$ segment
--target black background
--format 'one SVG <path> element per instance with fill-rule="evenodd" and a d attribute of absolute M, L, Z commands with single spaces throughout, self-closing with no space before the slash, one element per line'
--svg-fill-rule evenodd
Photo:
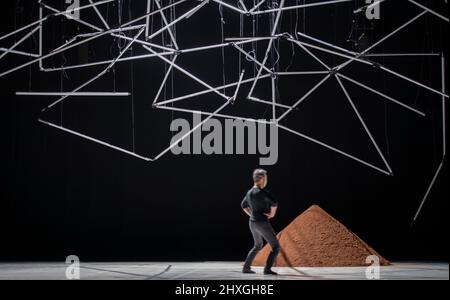
<path fill-rule="evenodd" d="M 37 118 L 43 118 L 152 158 L 170 144 L 170 119 L 181 117 L 190 118 L 188 114 L 152 109 L 151 104 L 164 74 L 164 65 L 157 57 L 128 63 L 120 63 L 110 72 L 83 91 L 134 91 L 134 98 L 72 98 L 42 114 L 41 109 L 56 99 L 45 97 L 21 97 L 13 95 L 17 91 L 70 91 L 100 72 L 105 66 L 69 71 L 63 76 L 58 72 L 39 72 L 36 64 L 1 78 L 1 130 L 3 154 L 1 158 L 1 260 L 64 260 L 67 255 L 75 254 L 84 260 L 242 260 L 252 244 L 246 218 L 238 205 L 251 183 L 251 172 L 258 164 L 258 156 L 210 156 L 198 155 L 176 156 L 169 153 L 156 162 L 148 163 L 38 123 Z M 441 97 L 407 82 L 365 65 L 353 63 L 342 72 L 428 114 L 423 118 L 349 83 L 344 82 L 394 171 L 394 177 L 390 177 L 289 133 L 280 131 L 279 159 L 277 165 L 266 167 L 270 175 L 269 188 L 281 203 L 278 214 L 272 223 L 278 232 L 312 204 L 318 204 L 387 258 L 393 260 L 447 260 L 448 167 L 446 163 L 414 227 L 410 224 L 442 156 Z M 329 80 L 282 123 L 381 167 L 382 163 L 335 81 Z M 360 3 L 351 3 L 287 12 L 283 16 L 282 31 L 298 30 L 351 50 L 352 44 L 347 41 L 355 15 L 351 12 Z M 433 52 L 448 52 L 447 23 L 428 13 L 380 46 L 373 49 L 374 53 Z M 221 42 L 219 5 L 212 3 L 176 27 L 179 46 L 184 48 Z M 381 20 L 370 23 L 357 18 L 359 25 L 375 28 L 366 32 L 372 44 L 419 13 L 420 9 L 405 1 L 386 1 L 381 10 Z M 440 90 L 440 57 L 426 58 L 389 58 L 376 60 L 390 68 Z M 74 50 L 44 61 L 46 68 L 112 58 L 118 54 L 117 42 L 109 37 L 90 44 L 88 48 Z M 223 81 L 221 52 L 217 50 L 181 55 L 177 62 L 212 85 L 219 86 Z M 30 1 L 9 1 L 2 5 L 2 35 L 37 19 L 38 6 Z M 70 35 L 87 29 L 59 16 L 46 22 L 44 35 L 46 52 L 67 39 L 62 33 Z M 290 105 L 322 78 L 318 76 L 302 76 L 279 80 L 279 101 Z M 320 66 L 297 47 L 292 57 L 292 46 L 280 40 L 280 70 L 286 69 L 292 59 L 290 70 L 319 70 Z M 260 118 L 270 118 L 270 111 L 262 105 L 245 101 L 248 85 L 241 92 L 238 103 L 224 112 Z M 166 98 L 197 91 L 204 88 L 178 72 L 174 72 L 173 86 L 166 89 Z M 224 102 L 215 95 L 183 101 L 181 107 L 213 111 Z M 236 82 L 240 71 L 237 52 L 228 47 L 225 52 L 225 75 L 227 82 Z M 145 1 L 124 1 L 122 23 L 145 12 Z M 225 36 L 239 36 L 239 16 L 224 8 Z M 9 54 L 0 64 L 1 71 L 26 62 L 26 58 Z M 116 5 L 101 8 L 111 25 L 119 24 Z M 441 13 L 447 12 L 443 1 L 421 1 Z M 345 61 L 316 51 L 318 56 L 332 66 Z M 268 34 L 268 17 L 259 17 L 259 36 Z M 261 98 L 270 99 L 266 80 L 254 93 Z M 29 40 L 17 49 L 37 51 L 36 41 Z M 93 12 L 82 12 L 82 18 L 101 26 Z M 177 9 L 178 16 L 195 5 L 197 1 L 188 1 Z M 251 18 L 245 17 L 244 35 L 250 36 Z M 242 65 L 250 77 L 254 67 L 243 59 Z M 133 54 L 147 54 L 140 46 L 133 46 Z M 14 38 L 1 41 L 2 48 L 13 44 Z M 261 60 L 265 43 L 260 43 L 257 57 Z M 62 9 L 61 1 L 48 1 L 52 5 Z M 156 16 L 154 29 L 162 25 Z"/>

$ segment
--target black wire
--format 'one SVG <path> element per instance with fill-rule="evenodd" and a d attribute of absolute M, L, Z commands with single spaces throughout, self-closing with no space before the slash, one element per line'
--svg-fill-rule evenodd
<path fill-rule="evenodd" d="M 388 126 L 388 116 L 389 110 L 388 112 L 389 107 L 387 102 L 385 100 L 384 102 L 384 134 L 385 138 L 386 156 L 387 161 L 390 161 L 391 156 L 390 151 L 389 131 Z M 387 84 L 386 73 L 382 71 L 383 89 L 384 87 L 383 91 L 386 95 L 388 89 L 387 88 Z M 385 36 L 385 32 L 384 21 L 383 23 L 382 21 L 381 26 L 382 35 Z M 382 53 L 385 53 L 385 43 L 382 43 Z M 382 57 L 382 62 L 384 66 L 385 64 L 385 57 Z"/>
<path fill-rule="evenodd" d="M 432 140 L 433 150 L 434 162 L 438 161 L 437 147 L 436 128 L 436 110 L 434 105 L 432 105 L 431 108 L 432 111 L 431 114 Z M 430 17 L 428 14 L 426 17 L 426 24 L 425 28 L 427 29 L 427 35 L 428 37 L 426 46 L 429 51 L 433 52 L 433 40 L 434 42 L 433 34 L 432 25 L 430 21 Z M 431 57 L 426 57 L 428 68 L 428 75 L 427 73 L 428 81 L 428 86 L 432 86 L 432 80 L 433 68 L 431 60 Z"/>
<path fill-rule="evenodd" d="M 291 49 L 291 57 L 289 62 L 286 67 L 284 71 L 287 72 L 291 67 L 293 63 L 295 54 L 295 50 L 294 43 L 290 43 Z M 294 31 L 294 36 L 295 36 L 297 40 L 298 38 L 296 31 L 296 28 L 298 24 L 298 20 L 296 17 L 296 24 L 294 29 L 293 27 L 292 16 L 294 12 L 290 11 L 289 15 L 289 19 L 290 27 L 291 32 Z M 295 11 L 298 16 L 298 9 L 295 10 Z M 298 4 L 298 1 L 297 2 Z"/>
<path fill-rule="evenodd" d="M 221 43 L 225 42 L 224 41 L 224 26 L 225 22 L 223 14 L 223 9 L 222 4 L 219 4 L 220 25 L 221 29 Z M 221 47 L 222 63 L 222 82 L 225 87 L 226 83 L 225 62 L 225 47 Z M 226 94 L 226 89 L 224 86 L 223 90 L 223 93 Z M 241 57 L 239 54 L 239 61 Z"/>
<path fill-rule="evenodd" d="M 335 4 L 334 7 L 334 14 L 333 16 L 335 25 L 333 29 L 334 40 L 334 44 L 337 45 L 337 30 L 338 24 L 337 20 L 338 8 L 338 4 Z M 335 66 L 336 64 L 336 56 L 334 55 L 332 55 L 332 59 L 333 61 L 332 65 Z"/>
<path fill-rule="evenodd" d="M 256 23 L 257 19 L 255 15 L 253 15 L 252 18 L 252 33 L 253 37 L 256 37 L 257 32 L 256 27 Z M 256 54 L 256 42 L 252 42 L 252 50 L 253 54 L 255 57 L 255 59 L 257 59 Z M 253 77 L 256 77 L 256 64 L 252 64 L 253 66 Z M 253 0 L 253 6 L 257 5 L 256 0 Z"/>
<path fill-rule="evenodd" d="M 176 18 L 176 6 L 172 6 L 170 10 L 170 23 L 172 23 Z M 171 97 L 173 98 L 175 97 L 174 92 L 174 73 L 172 70 L 171 75 Z M 174 38 L 177 39 L 176 28 L 176 22 L 173 27 L 172 26 Z M 171 122 L 173 122 L 174 118 L 175 111 L 173 110 L 171 110 Z M 175 134 L 175 131 L 171 131 L 172 135 L 172 138 Z M 173 4 L 175 0 L 171 0 L 169 4 Z M 174 105 L 174 102 L 171 102 L 171 106 L 173 109 Z M 173 60 L 173 55 L 172 58 Z"/>
<path fill-rule="evenodd" d="M 131 109 L 132 129 L 132 147 L 134 153 L 135 151 L 135 107 L 134 86 L 134 60 L 131 60 L 130 67 L 130 71 L 131 91 Z M 130 0 L 128 3 L 128 11 L 129 19 L 131 19 L 132 15 L 131 2 Z M 129 47 L 131 55 L 132 57 L 133 55 L 133 45 Z"/>
<path fill-rule="evenodd" d="M 28 75 L 29 79 L 28 90 L 31 91 L 32 89 L 32 65 L 28 66 Z M 31 52 L 35 52 L 37 45 L 36 40 L 34 36 L 35 32 L 31 37 L 33 38 L 31 40 L 33 47 Z M 30 10 L 29 16 L 31 20 L 33 18 L 32 14 L 32 10 Z M 22 6 L 22 13 L 24 8 Z"/>
<path fill-rule="evenodd" d="M 65 18 L 61 18 L 61 39 L 60 41 L 62 45 L 64 43 L 65 35 L 64 37 L 65 29 Z M 60 72 L 60 91 L 64 93 L 64 75 L 65 71 L 62 69 Z M 64 125 L 63 121 L 64 111 L 64 101 L 61 101 L 60 106 L 60 126 Z M 67 60 L 65 56 L 63 51 L 60 56 L 62 60 L 61 63 L 61 67 L 62 67 L 66 64 Z"/>

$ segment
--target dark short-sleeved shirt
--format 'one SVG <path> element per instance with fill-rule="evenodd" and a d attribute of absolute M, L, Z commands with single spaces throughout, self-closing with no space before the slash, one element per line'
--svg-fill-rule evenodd
<path fill-rule="evenodd" d="M 257 187 L 254 187 L 249 190 L 244 198 L 241 203 L 241 206 L 243 209 L 248 207 L 251 209 L 251 213 L 250 220 L 253 221 L 265 221 L 269 219 L 263 214 L 269 213 L 272 206 L 278 206 L 278 202 L 274 199 L 266 189 L 261 189 Z"/>

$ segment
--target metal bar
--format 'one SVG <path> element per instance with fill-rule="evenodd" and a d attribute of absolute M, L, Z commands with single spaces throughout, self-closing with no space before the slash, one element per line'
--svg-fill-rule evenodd
<path fill-rule="evenodd" d="M 189 16 L 193 13 L 198 12 L 196 11 L 204 6 L 206 2 L 204 1 L 198 5 L 188 11 L 168 24 L 164 26 L 149 36 L 148 35 L 148 39 L 151 39 L 158 35 L 172 26 L 177 23 Z"/>
<path fill-rule="evenodd" d="M 97 79 L 107 73 L 110 68 L 112 68 L 117 61 L 131 46 L 138 37 L 144 32 L 145 28 L 145 26 L 141 26 L 141 28 L 137 34 L 134 37 L 133 41 L 132 41 L 123 49 L 121 51 L 117 57 L 102 71 L 98 74 L 86 82 L 76 88 L 67 95 L 63 96 L 57 100 L 53 102 L 43 109 L 42 111 L 44 111 L 50 108 L 59 103 L 68 97 L 72 94 L 79 91 L 81 89 Z"/>
<path fill-rule="evenodd" d="M 426 114 L 401 102 L 376 90 L 370 87 L 350 78 L 340 73 L 336 75 L 347 80 L 359 86 L 372 92 L 385 98 L 390 101 L 403 107 L 420 115 L 424 117 L 426 116 Z"/>
<path fill-rule="evenodd" d="M 442 159 L 439 165 L 437 170 L 434 175 L 432 180 L 418 208 L 411 224 L 412 226 L 416 220 L 421 212 L 426 201 L 427 200 L 431 190 L 434 185 L 437 178 L 440 173 L 444 163 L 446 159 L 446 102 L 445 97 L 442 97 L 442 120 L 443 150 L 442 148 L 443 154 Z M 445 87 L 445 58 L 442 53 L 441 60 L 441 69 L 442 83 L 441 81 L 442 87 L 442 93 L 445 93 L 446 88 Z"/>
<path fill-rule="evenodd" d="M 113 145 L 95 138 L 89 136 L 61 126 L 55 124 L 41 119 L 37 119 L 41 123 L 60 130 L 71 134 L 82 138 L 99 144 L 135 157 L 143 160 L 148 162 L 153 161 L 151 158 L 146 157 L 142 156 L 130 151 Z"/>
<path fill-rule="evenodd" d="M 266 0 L 262 0 L 252 8 L 249 10 L 249 13 L 251 13 L 257 9 L 265 2 L 266 2 Z"/>
<path fill-rule="evenodd" d="M 98 31 L 93 33 L 79 34 L 73 37 L 69 40 L 68 40 L 63 44 L 56 48 L 55 48 L 48 53 L 52 53 L 60 50 L 64 51 L 67 48 L 75 41 L 80 38 L 88 37 L 92 37 L 98 35 Z"/>
<path fill-rule="evenodd" d="M 294 109 L 303 101 L 312 93 L 321 85 L 332 75 L 329 74 L 326 76 L 318 83 L 311 89 L 301 98 L 290 108 L 280 116 L 277 120 L 277 122 L 281 122 L 279 121 L 281 120 Z"/>
<path fill-rule="evenodd" d="M 299 46 L 307 53 L 323 66 L 328 70 L 331 70 L 331 68 L 321 60 L 304 46 L 303 46 L 302 42 L 300 42 L 296 40 L 289 38 L 287 39 L 292 42 L 293 42 Z"/>
<path fill-rule="evenodd" d="M 447 22 L 449 22 L 449 18 L 445 17 L 442 15 L 432 10 L 425 6 L 420 4 L 413 0 L 408 0 L 408 1 L 421 8 L 438 17 L 446 21 Z"/>
<path fill-rule="evenodd" d="M 146 49 L 156 55 L 170 65 L 171 65 L 192 79 L 196 81 L 206 87 L 212 90 L 217 94 L 227 100 L 230 98 L 220 92 L 215 88 L 211 86 L 189 72 L 175 64 L 163 56 L 159 54 L 152 49 L 146 46 L 142 46 Z"/>
<path fill-rule="evenodd" d="M 273 76 L 271 76 L 271 98 L 272 104 L 271 102 L 272 110 L 272 119 L 275 123 L 276 121 L 276 105 L 275 107 L 276 100 L 276 96 L 275 81 L 275 77 Z"/>
<path fill-rule="evenodd" d="M 209 0 L 203 0 L 203 2 L 192 10 L 193 11 L 188 12 L 188 13 L 185 17 L 185 19 L 188 19 L 198 12 L 199 10 L 207 4 L 209 3 Z"/>
<path fill-rule="evenodd" d="M 358 118 L 361 124 L 372 142 L 378 153 L 382 159 L 386 167 L 393 176 L 393 172 L 391 168 L 384 155 L 380 149 L 373 136 L 361 115 L 342 82 L 339 77 L 335 74 L 334 76 L 338 82 L 347 99 Z"/>
<path fill-rule="evenodd" d="M 84 25 L 93 29 L 96 31 L 100 32 L 104 30 L 94 25 L 80 19 L 76 19 L 72 18 L 71 20 Z M 65 14 L 66 14 L 66 12 L 62 12 L 48 5 L 41 2 L 40 6 L 52 11 L 56 13 Z M 95 5 L 94 8 L 96 7 Z"/>
<path fill-rule="evenodd" d="M 147 13 L 124 24 L 121 26 L 128 26 L 141 20 L 146 19 L 155 14 L 159 13 L 159 11 L 162 11 L 178 5 L 183 3 L 187 1 L 188 0 L 181 0 L 179 1 L 174 3 L 166 6 L 164 7 L 160 10 L 156 10 L 152 12 Z"/>
<path fill-rule="evenodd" d="M 251 96 L 247 98 L 253 101 L 263 103 L 268 105 L 272 105 L 274 104 L 270 101 L 263 100 L 253 96 Z M 279 103 L 275 103 L 275 106 L 278 107 L 286 109 L 293 108 L 290 106 Z"/>
<path fill-rule="evenodd" d="M 144 27 L 144 25 L 139 25 L 137 26 L 133 26 L 126 29 L 121 28 L 119 29 L 113 29 L 111 30 L 98 33 L 97 35 L 76 43 L 69 46 L 65 48 L 42 56 L 36 59 L 30 61 L 0 74 L 0 78 L 6 75 L 33 64 L 39 61 L 47 58 L 74 47 L 84 43 L 89 42 L 89 41 L 112 32 L 127 30 L 131 30 Z"/>
<path fill-rule="evenodd" d="M 272 38 L 267 36 L 263 37 L 256 37 L 250 36 L 252 37 L 228 37 L 224 38 L 224 41 L 232 42 L 239 41 L 250 40 L 261 39 L 261 40 L 265 39 L 269 39 Z"/>
<path fill-rule="evenodd" d="M 32 57 L 36 58 L 39 57 L 39 54 L 29 53 L 21 51 L 15 50 L 11 50 L 6 48 L 0 47 L 0 52 L 5 52 L 9 51 L 9 53 L 14 54 L 25 56 Z"/>
<path fill-rule="evenodd" d="M 258 38 L 246 40 L 240 42 L 228 43 L 223 43 L 211 45 L 196 47 L 185 49 L 179 50 L 180 53 L 186 53 L 212 49 L 219 48 L 232 45 L 240 45 L 248 43 L 256 42 L 257 41 L 270 39 L 274 39 L 276 37 L 267 37 L 263 38 Z"/>
<path fill-rule="evenodd" d="M 175 102 L 190 98 L 201 95 L 209 93 L 214 91 L 212 89 L 208 89 L 206 90 L 190 94 L 167 100 L 158 102 L 157 104 L 160 105 L 166 105 L 166 104 Z M 219 90 L 236 86 L 239 83 L 237 82 L 216 87 L 215 89 Z M 250 78 L 242 81 L 241 84 L 245 84 L 250 82 L 254 80 L 254 78 Z M 271 75 L 267 74 L 260 77 L 262 79 L 270 76 Z"/>
<path fill-rule="evenodd" d="M 169 151 L 176 145 L 182 141 L 194 132 L 210 119 L 220 112 L 223 109 L 230 103 L 230 100 L 228 100 L 223 104 L 210 115 L 195 126 L 188 132 L 178 139 L 172 143 L 171 143 L 169 147 L 164 150 L 154 158 L 155 162 L 157 160 Z"/>
<path fill-rule="evenodd" d="M 67 92 L 66 93 L 62 92 L 16 92 L 15 94 L 18 96 L 72 96 L 83 97 L 87 96 L 92 97 L 90 96 L 99 97 L 116 97 L 128 96 L 132 95 L 128 92 L 77 92 L 73 93 Z"/>
<path fill-rule="evenodd" d="M 100 12 L 96 6 L 93 7 L 96 13 L 99 17 L 104 25 L 105 25 L 106 29 L 108 29 L 109 31 L 110 28 L 108 24 L 105 20 Z M 89 0 L 90 3 L 93 4 L 92 0 Z"/>
<path fill-rule="evenodd" d="M 218 113 L 214 115 L 217 117 L 228 119 L 233 119 L 247 121 L 256 123 L 267 124 L 265 125 L 275 124 L 272 122 L 260 119 L 256 119 L 243 117 L 229 115 L 225 114 L 220 114 Z M 161 105 L 154 106 L 158 109 L 168 110 L 175 111 L 190 113 L 197 113 L 203 115 L 212 115 L 212 113 L 208 112 L 192 110 L 190 109 L 186 109 Z"/>
<path fill-rule="evenodd" d="M 238 83 L 236 87 L 234 95 L 232 97 L 231 103 L 234 104 L 237 98 L 238 93 L 241 85 L 242 83 L 243 77 L 245 73 L 245 69 L 244 68 L 241 72 Z"/>
<path fill-rule="evenodd" d="M 344 52 L 348 53 L 352 55 L 357 55 L 358 53 L 346 49 L 327 42 L 321 40 L 313 37 L 309 35 L 305 34 L 301 32 L 297 32 L 297 34 L 301 36 L 311 40 L 319 43 L 330 47 Z"/>
<path fill-rule="evenodd" d="M 38 48 L 39 56 L 40 58 L 43 54 L 43 21 L 39 22 L 39 44 Z M 42 20 L 43 18 L 43 8 L 40 4 L 39 9 L 39 20 Z M 43 63 L 41 59 L 38 64 L 39 64 L 39 70 L 42 70 L 43 68 Z M 39 4 L 41 3 L 40 1 Z"/>
<path fill-rule="evenodd" d="M 274 73 L 258 61 L 252 56 L 247 52 L 240 47 L 233 43 L 232 42 L 232 46 L 238 50 L 238 51 L 242 53 L 248 58 L 252 61 L 254 62 L 262 68 L 263 68 L 270 74 Z"/>
<path fill-rule="evenodd" d="M 218 44 L 203 46 L 197 47 L 185 49 L 180 50 L 179 52 L 182 53 L 187 53 L 199 51 L 209 50 L 217 48 L 220 48 L 231 45 L 228 43 L 220 43 L 222 44 Z"/>
<path fill-rule="evenodd" d="M 105 4 L 116 1 L 117 0 L 102 0 L 104 1 L 100 1 L 90 4 L 89 4 L 71 9 L 71 12 L 75 12 L 78 11 L 88 8 L 93 7 L 95 7 L 99 5 Z M 55 16 L 61 15 L 65 15 L 68 13 L 64 11 L 65 12 L 56 13 Z M 42 1 L 41 3 L 43 4 Z"/>
<path fill-rule="evenodd" d="M 19 45 L 35 33 L 39 28 L 39 26 L 38 26 L 34 28 L 34 29 L 24 36 L 12 46 L 8 49 L 2 54 L 0 56 L 0 60 L 13 50 Z"/>
<path fill-rule="evenodd" d="M 444 161 L 445 160 L 442 160 L 436 172 L 435 173 L 431 182 L 427 189 L 427 190 L 423 198 L 415 215 L 413 219 L 412 224 L 416 221 L 419 215 L 422 210 L 423 206 L 427 199 L 432 188 L 433 187 L 436 180 L 441 171 Z"/>
<path fill-rule="evenodd" d="M 443 157 L 447 156 L 446 155 L 446 143 L 447 145 L 446 138 L 446 125 L 446 103 L 444 95 L 442 98 L 442 132 L 443 140 L 442 138 L 443 146 Z M 445 74 L 445 58 L 443 54 L 442 53 L 441 60 L 441 65 L 442 89 L 442 93 L 445 93 L 446 91 L 445 83 L 446 79 Z"/>
<path fill-rule="evenodd" d="M 168 66 L 170 67 L 169 68 L 166 73 L 164 78 L 156 95 L 154 99 L 153 103 L 154 105 L 157 101 L 163 89 L 166 82 L 173 67 L 173 64 L 175 64 L 176 58 L 177 60 L 178 55 L 175 54 L 171 62 L 173 63 Z"/>
<path fill-rule="evenodd" d="M 226 7 L 232 10 L 241 14 L 247 14 L 247 12 L 240 9 L 229 4 L 219 0 L 212 0 L 212 1 L 224 6 L 225 7 Z"/>
<path fill-rule="evenodd" d="M 157 6 L 160 11 L 160 14 L 163 21 L 166 26 L 168 26 L 168 24 L 167 20 L 163 11 L 161 11 L 161 7 L 159 1 L 160 0 L 155 0 L 155 2 Z M 177 50 L 179 49 L 178 45 L 176 41 L 176 39 L 172 31 L 171 27 L 168 27 L 167 29 L 169 33 L 169 35 L 171 39 L 173 44 Z"/>
<path fill-rule="evenodd" d="M 334 0 L 332 1 L 318 2 L 314 3 L 299 5 L 284 7 L 277 8 L 273 9 L 259 11 L 255 12 L 251 12 L 252 15 L 262 14 L 288 10 L 305 8 L 324 5 L 335 4 L 345 2 L 349 2 L 353 0 Z"/>
<path fill-rule="evenodd" d="M 377 66 L 381 69 L 394 75 L 401 78 L 411 82 L 415 84 L 431 91 L 440 95 L 444 95 L 447 99 L 449 95 L 443 94 L 441 92 L 434 89 L 425 85 L 405 76 L 400 74 L 385 67 L 380 65 L 375 65 Z M 298 41 L 291 39 L 287 39 L 299 45 L 303 44 L 304 45 L 313 48 L 339 56 L 349 58 L 347 55 L 330 50 L 329 50 L 316 46 L 306 43 Z M 358 57 L 350 57 L 350 60 L 345 63 L 342 64 L 335 68 L 337 72 L 338 71 L 349 64 L 349 63 L 353 61 L 357 61 L 365 64 L 374 65 L 374 63 L 360 59 L 361 55 L 358 55 Z"/>
<path fill-rule="evenodd" d="M 449 97 L 448 95 L 421 83 L 403 75 L 389 69 L 383 66 L 379 66 L 380 68 L 381 69 L 389 73 L 408 81 L 426 89 L 430 91 L 440 95 L 446 98 L 450 98 Z"/>
<path fill-rule="evenodd" d="M 373 66 L 373 63 L 356 57 L 351 56 L 338 52 L 331 50 L 318 46 L 314 45 L 304 42 L 299 41 L 292 39 L 287 39 L 294 43 L 300 46 L 305 46 L 309 48 L 311 48 L 324 52 L 336 55 L 341 57 L 348 58 L 353 61 L 353 60 L 356 61 L 369 65 Z"/>
<path fill-rule="evenodd" d="M 110 63 L 115 59 L 111 59 L 109 60 L 96 62 L 83 64 L 73 65 L 55 68 L 51 68 L 43 70 L 46 72 L 52 72 L 56 71 L 74 69 L 88 67 L 101 65 Z M 141 59 L 157 57 L 157 55 L 155 54 L 147 54 L 145 55 L 141 55 L 129 57 L 122 58 L 117 61 L 118 62 L 122 62 Z M 159 53 L 159 55 L 171 55 L 175 52 L 170 51 L 170 52 Z"/>
<path fill-rule="evenodd" d="M 66 14 L 66 12 L 61 12 L 59 11 L 52 14 L 46 16 L 22 27 L 14 31 L 4 35 L 0 37 L 0 40 L 2 40 L 26 29 L 38 24 L 43 24 L 41 23 L 51 17 L 62 15 Z M 72 10 L 73 11 L 78 11 L 95 6 L 104 4 L 115 1 L 116 0 L 103 0 L 105 1 L 100 1 L 93 4 L 85 5 L 86 6 L 81 6 Z M 40 5 L 48 6 L 41 2 L 40 1 Z"/>
<path fill-rule="evenodd" d="M 149 28 L 150 16 L 148 14 L 150 13 L 151 7 L 151 0 L 147 0 L 147 6 L 146 15 L 147 13 L 146 20 L 146 29 L 145 33 L 146 39 L 149 35 Z"/>
<path fill-rule="evenodd" d="M 280 18 L 281 18 L 281 11 L 278 11 L 277 15 L 274 22 L 271 34 L 271 37 L 275 36 Z M 273 39 L 270 39 L 268 46 L 266 50 L 264 58 L 261 65 L 265 65 L 268 59 L 269 54 L 273 43 Z M 262 71 L 262 68 L 259 68 L 256 78 L 248 94 L 248 96 L 252 96 L 254 89 L 256 86 L 258 80 L 261 75 Z M 281 0 L 280 4 L 280 8 L 284 7 L 285 0 Z"/>
<path fill-rule="evenodd" d="M 176 50 L 171 48 L 166 47 L 156 44 L 140 40 L 136 40 L 135 43 L 140 44 L 146 45 L 152 47 L 167 51 L 176 52 Z M 132 37 L 123 36 L 118 34 L 111 34 L 112 36 L 126 40 L 132 40 Z"/>
<path fill-rule="evenodd" d="M 248 10 L 245 4 L 242 0 L 240 0 L 237 2 L 241 4 L 243 9 L 245 13 L 248 13 Z"/>
<path fill-rule="evenodd" d="M 275 75 L 282 76 L 302 75 L 314 75 L 323 74 L 327 74 L 330 72 L 328 71 L 297 71 L 299 72 L 294 71 L 292 72 L 274 72 Z"/>
<path fill-rule="evenodd" d="M 14 31 L 4 35 L 0 37 L 0 41 L 22 31 L 40 23 L 48 18 L 48 16 L 42 19 L 35 21 L 18 29 Z"/>
<path fill-rule="evenodd" d="M 387 175 L 391 175 L 390 173 L 365 161 L 338 149 L 318 140 L 291 129 L 284 126 L 280 124 L 277 124 L 278 127 L 301 137 L 324 147 L 340 154 L 347 157 L 360 163 L 376 170 L 382 173 Z"/>
<path fill-rule="evenodd" d="M 339 70 L 351 63 L 352 61 L 368 52 L 375 47 L 406 27 L 425 14 L 426 14 L 426 11 L 423 11 L 393 31 L 363 51 L 355 58 L 351 59 L 348 61 L 340 65 L 337 69 Z"/>
<path fill-rule="evenodd" d="M 422 56 L 441 56 L 441 54 L 439 53 L 371 53 L 367 54 L 364 54 L 363 57 L 402 57 L 417 56 L 421 57 Z"/>
<path fill-rule="evenodd" d="M 386 0 L 380 0 L 372 3 L 371 4 L 369 3 L 353 11 L 354 14 L 356 14 L 373 8 L 377 6 Z"/>

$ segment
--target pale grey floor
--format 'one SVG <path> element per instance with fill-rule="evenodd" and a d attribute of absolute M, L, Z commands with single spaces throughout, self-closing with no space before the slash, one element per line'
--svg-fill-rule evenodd
<path fill-rule="evenodd" d="M 261 274 L 263 268 L 257 267 L 253 269 L 259 273 L 252 275 L 240 273 L 242 263 L 238 262 L 144 262 L 85 263 L 81 262 L 80 277 L 85 280 L 187 280 L 244 280 L 251 279 L 258 280 L 262 279 L 287 280 L 325 280 L 329 279 L 346 280 L 366 280 L 366 267 L 313 268 L 273 268 L 280 274 L 276 276 L 266 276 Z M 415 262 L 400 262 L 388 267 L 380 267 L 380 279 L 391 280 L 403 279 L 414 280 L 420 279 L 439 280 L 449 280 L 449 263 Z M 65 274 L 67 265 L 63 263 L 0 263 L 0 280 L 66 280 Z"/>

